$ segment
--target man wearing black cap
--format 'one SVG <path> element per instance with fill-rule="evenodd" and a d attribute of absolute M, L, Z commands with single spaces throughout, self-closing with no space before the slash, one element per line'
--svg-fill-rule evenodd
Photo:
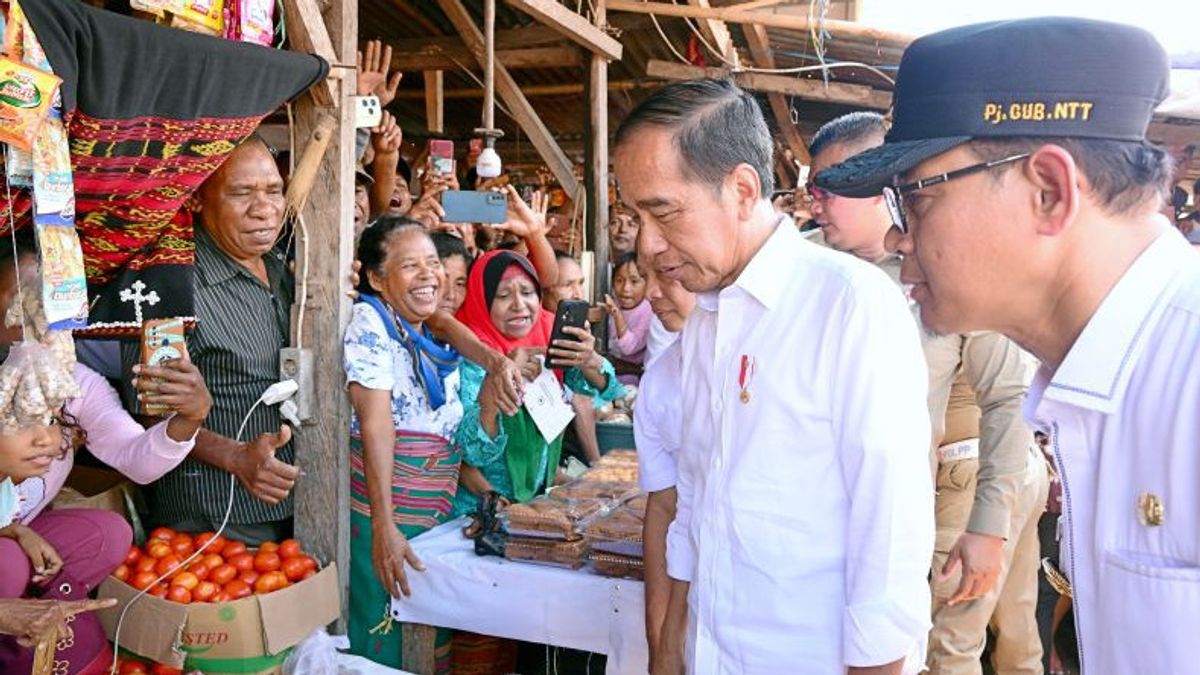
<path fill-rule="evenodd" d="M 1171 166 L 1167 154 L 1144 140 L 1153 109 L 1167 95 L 1167 56 L 1149 33 L 1132 27 L 1080 19 L 1052 18 L 981 24 L 946 31 L 917 40 L 905 52 L 896 83 L 894 124 L 884 144 L 817 175 L 818 186 L 848 196 L 884 195 L 895 223 L 888 244 L 904 256 L 901 278 L 911 284 L 924 324 L 938 331 L 996 330 L 1008 335 L 1043 362 L 1026 403 L 1026 419 L 1049 436 L 1063 483 L 1063 558 L 1072 587 L 1082 669 L 1088 674 L 1195 673 L 1194 628 L 1200 597 L 1200 420 L 1194 414 L 1200 395 L 1200 259 L 1160 212 Z"/>

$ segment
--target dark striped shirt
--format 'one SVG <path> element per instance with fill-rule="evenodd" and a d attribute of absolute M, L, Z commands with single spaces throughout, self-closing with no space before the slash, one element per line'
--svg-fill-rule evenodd
<path fill-rule="evenodd" d="M 280 380 L 280 349 L 289 345 L 292 281 L 282 257 L 273 251 L 265 257 L 270 287 L 265 285 L 247 269 L 223 253 L 201 226 L 196 226 L 195 285 L 196 327 L 185 340 L 192 360 L 202 374 L 214 401 L 204 428 L 233 439 L 246 413 L 269 386 Z M 229 499 L 229 473 L 190 458 L 149 488 L 154 522 L 171 523 L 203 518 L 219 526 Z M 231 524 L 249 524 L 283 520 L 293 515 L 291 497 L 273 507 L 251 496 L 239 483 L 235 483 Z M 265 432 L 278 432 L 281 422 L 277 406 L 259 405 L 247 423 L 242 440 L 250 440 Z M 126 374 L 141 356 L 138 343 L 123 344 L 122 353 Z M 291 443 L 275 453 L 278 459 L 294 464 L 294 449 Z M 131 401 L 132 391 L 127 379 L 125 384 L 127 405 Z"/>

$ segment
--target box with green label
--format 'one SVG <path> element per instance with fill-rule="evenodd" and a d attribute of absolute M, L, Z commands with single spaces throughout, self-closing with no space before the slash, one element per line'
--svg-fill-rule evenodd
<path fill-rule="evenodd" d="M 231 602 L 180 604 L 146 595 L 132 604 L 121 627 L 118 647 L 143 658 L 172 667 L 198 670 L 208 675 L 271 675 L 278 673 L 291 648 L 303 640 L 315 629 L 332 623 L 340 616 L 340 597 L 336 565 L 331 564 L 311 578 L 265 595 L 255 595 Z M 118 599 L 117 605 L 98 613 L 109 639 L 117 643 L 116 630 L 122 612 L 138 592 L 133 587 L 110 577 L 99 586 L 98 597 Z"/>

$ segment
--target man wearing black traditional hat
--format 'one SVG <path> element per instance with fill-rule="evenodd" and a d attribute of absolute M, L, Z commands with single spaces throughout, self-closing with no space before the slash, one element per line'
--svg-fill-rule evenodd
<path fill-rule="evenodd" d="M 1026 418 L 1050 438 L 1063 482 L 1063 561 L 1072 586 L 1083 671 L 1090 675 L 1195 672 L 1193 631 L 1200 599 L 1200 420 L 1194 414 L 1200 398 L 1200 259 L 1160 212 L 1171 168 L 1168 154 L 1144 140 L 1151 114 L 1167 93 L 1168 58 L 1150 33 L 1127 26 L 1080 19 L 1046 18 L 965 26 L 918 39 L 904 53 L 896 85 L 894 123 L 885 144 L 820 173 L 815 184 L 838 195 L 884 195 L 894 221 L 888 245 L 904 256 L 901 278 L 912 287 L 924 324 L 940 332 L 994 330 L 1008 335 L 1043 362 L 1026 404 Z"/>

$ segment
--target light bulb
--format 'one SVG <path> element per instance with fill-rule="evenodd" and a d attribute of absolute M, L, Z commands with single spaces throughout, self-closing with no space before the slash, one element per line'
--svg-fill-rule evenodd
<path fill-rule="evenodd" d="M 502 167 L 501 159 L 497 152 L 491 147 L 486 147 L 481 152 L 477 160 L 476 167 L 477 175 L 481 178 L 494 178 L 500 175 Z"/>

